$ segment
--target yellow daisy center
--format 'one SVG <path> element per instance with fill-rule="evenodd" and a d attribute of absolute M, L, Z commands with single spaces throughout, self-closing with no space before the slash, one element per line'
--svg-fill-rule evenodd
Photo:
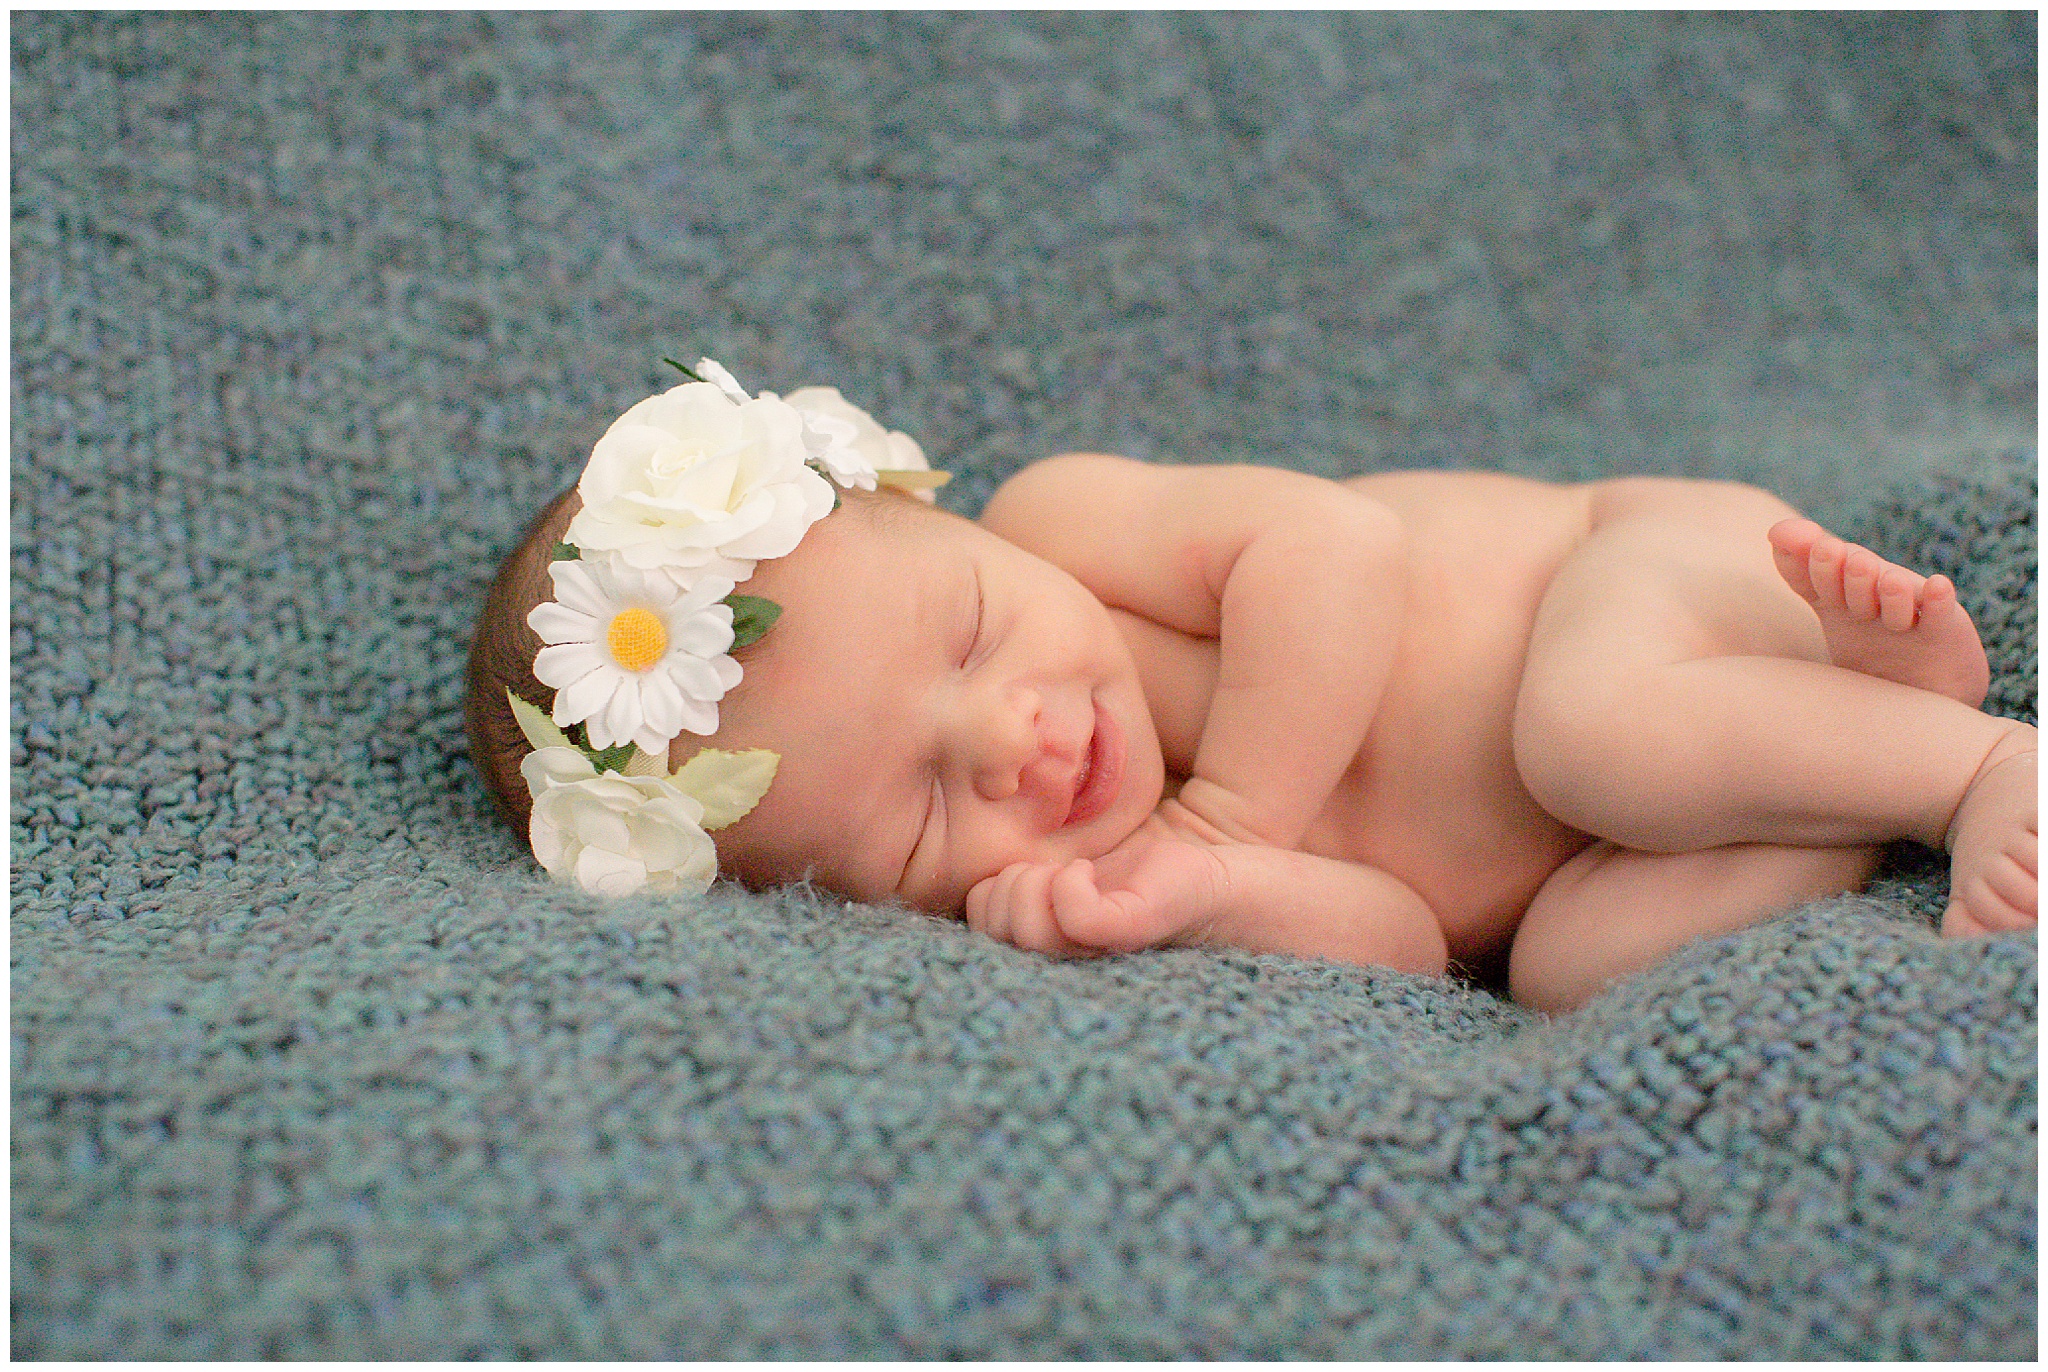
<path fill-rule="evenodd" d="M 611 620 L 606 632 L 606 641 L 611 654 L 620 666 L 631 671 L 644 671 L 662 659 L 668 646 L 668 637 L 664 625 L 654 613 L 642 607 L 631 607 L 622 611 Z"/>

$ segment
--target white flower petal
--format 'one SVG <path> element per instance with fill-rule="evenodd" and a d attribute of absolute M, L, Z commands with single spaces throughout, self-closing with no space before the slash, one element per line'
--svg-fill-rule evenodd
<path fill-rule="evenodd" d="M 898 431 L 889 431 L 886 435 L 887 445 L 886 462 L 876 464 L 879 468 L 884 467 L 897 470 L 929 470 L 929 463 L 919 444 L 905 433 Z"/>
<path fill-rule="evenodd" d="M 595 770 L 582 752 L 572 747 L 552 747 L 532 750 L 521 760 L 521 772 L 533 797 L 538 800 L 554 785 L 570 784 L 596 777 Z"/>
<path fill-rule="evenodd" d="M 692 616 L 673 626 L 670 637 L 671 652 L 698 658 L 709 658 L 726 652 L 735 642 L 731 608 L 722 605 Z"/>
<path fill-rule="evenodd" d="M 530 845 L 538 863 L 552 875 L 559 875 L 573 865 L 575 848 L 567 842 L 564 833 L 553 824 L 542 810 L 536 807 L 530 817 L 529 828 Z"/>
<path fill-rule="evenodd" d="M 794 479 L 760 487 L 748 496 L 748 506 L 741 512 L 751 517 L 749 532 L 722 545 L 720 551 L 730 556 L 763 559 L 781 557 L 793 550 L 812 524 L 830 512 L 834 501 L 831 484 L 806 466 Z"/>
<path fill-rule="evenodd" d="M 579 558 L 551 561 L 547 570 L 555 592 L 555 600 L 570 610 L 594 617 L 606 614 L 607 597 L 600 575 L 602 568 Z"/>
<path fill-rule="evenodd" d="M 835 386 L 804 387 L 786 397 L 788 403 L 802 412 L 813 427 L 820 427 L 823 418 L 850 426 L 854 435 L 847 446 L 836 442 L 821 457 L 837 482 L 873 490 L 872 472 L 890 469 L 928 469 L 928 464 L 919 446 L 905 434 L 884 429 L 870 414 L 845 400 Z M 850 445 L 858 454 L 857 460 L 843 455 L 842 448 Z M 840 433 L 836 424 L 826 427 L 826 432 Z"/>
<path fill-rule="evenodd" d="M 728 578 L 716 575 L 706 575 L 693 583 L 687 593 L 679 597 L 672 608 L 679 614 L 694 614 L 708 609 L 715 613 L 718 602 L 731 595 L 736 588 L 736 583 Z M 724 611 L 729 615 L 729 607 Z"/>
<path fill-rule="evenodd" d="M 716 706 L 686 695 L 683 701 L 683 730 L 694 734 L 707 737 L 716 734 L 718 729 L 718 714 Z"/>
<path fill-rule="evenodd" d="M 641 684 L 640 702 L 646 736 L 655 739 L 655 746 L 647 751 L 654 752 L 665 751 L 666 744 L 683 730 L 683 697 L 679 685 L 665 668 L 647 672 Z"/>
<path fill-rule="evenodd" d="M 611 896 L 621 896 L 635 894 L 647 884 L 648 869 L 646 864 L 634 858 L 595 847 L 585 847 L 576 859 L 575 872 L 577 884 L 588 893 Z"/>
<path fill-rule="evenodd" d="M 727 398 L 737 403 L 743 403 L 750 398 L 729 371 L 721 364 L 705 356 L 699 359 L 693 370 L 706 381 L 716 385 Z"/>
<path fill-rule="evenodd" d="M 609 658 L 589 642 L 570 642 L 544 647 L 536 656 L 533 669 L 535 677 L 544 684 L 558 689 L 568 686 L 609 665 Z"/>
<path fill-rule="evenodd" d="M 588 720 L 604 708 L 623 674 L 610 667 L 604 667 L 557 690 L 552 716 L 555 723 L 564 727 Z M 596 744 L 603 748 L 609 744 Z"/>
<path fill-rule="evenodd" d="M 551 796 L 552 806 L 561 817 L 555 821 L 563 828 L 569 830 L 580 844 L 618 852 L 624 852 L 630 843 L 630 828 L 607 794 L 606 778 L 599 778 L 572 788 L 564 788 Z"/>
<path fill-rule="evenodd" d="M 714 702 L 722 697 L 726 689 L 710 659 L 680 655 L 663 663 L 663 669 L 685 697 L 703 702 Z"/>
<path fill-rule="evenodd" d="M 526 621 L 544 643 L 553 644 L 576 641 L 588 641 L 599 628 L 592 614 L 557 601 L 544 601 L 534 607 L 529 613 Z"/>
<path fill-rule="evenodd" d="M 599 746 L 610 747 L 633 738 L 640 730 L 643 720 L 640 704 L 640 682 L 637 674 L 622 674 L 623 678 L 619 686 L 613 693 L 603 717 L 604 728 L 613 741 Z"/>

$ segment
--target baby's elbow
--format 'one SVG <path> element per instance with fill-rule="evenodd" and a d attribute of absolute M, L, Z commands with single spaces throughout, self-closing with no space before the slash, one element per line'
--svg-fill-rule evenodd
<path fill-rule="evenodd" d="M 1349 960 L 1412 974 L 1440 976 L 1448 972 L 1450 957 L 1446 938 L 1439 918 L 1419 893 L 1398 878 L 1372 867 L 1354 868 L 1354 879 L 1364 886 L 1349 923 L 1353 946 Z"/>
<path fill-rule="evenodd" d="M 1355 499 L 1344 502 L 1341 508 L 1346 541 L 1372 573 L 1382 576 L 1400 572 L 1406 565 L 1408 550 L 1408 532 L 1405 524 L 1395 511 L 1380 501 L 1354 493 Z"/>
<path fill-rule="evenodd" d="M 1399 970 L 1430 976 L 1445 976 L 1449 968 L 1449 951 L 1447 942 L 1440 925 L 1433 915 L 1425 909 L 1423 917 L 1412 930 L 1408 949 Z"/>

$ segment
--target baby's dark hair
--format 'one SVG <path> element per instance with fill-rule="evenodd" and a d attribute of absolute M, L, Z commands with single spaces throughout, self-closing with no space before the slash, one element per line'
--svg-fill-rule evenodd
<path fill-rule="evenodd" d="M 555 497 L 544 507 L 500 565 L 477 622 L 469 653 L 465 713 L 472 762 L 504 819 L 524 838 L 533 804 L 519 766 L 531 748 L 507 705 L 507 691 L 547 711 L 552 711 L 555 691 L 535 678 L 532 668 L 542 642 L 526 621 L 531 609 L 554 595 L 547 569 L 556 545 L 582 504 L 574 486 Z M 885 486 L 872 493 L 853 490 L 840 492 L 841 512 L 884 523 L 927 515 L 950 517 L 923 500 Z M 773 632 L 733 654 L 743 665 L 773 651 Z"/>
<path fill-rule="evenodd" d="M 554 543 L 560 540 L 581 503 L 573 486 L 559 494 L 543 508 L 499 566 L 474 630 L 468 662 L 465 716 L 472 761 L 503 818 L 522 835 L 526 834 L 532 801 L 518 767 L 530 747 L 511 712 L 506 691 L 547 710 L 552 709 L 554 692 L 533 676 L 532 664 L 542 644 L 525 619 L 532 609 L 553 594 L 546 570 Z"/>

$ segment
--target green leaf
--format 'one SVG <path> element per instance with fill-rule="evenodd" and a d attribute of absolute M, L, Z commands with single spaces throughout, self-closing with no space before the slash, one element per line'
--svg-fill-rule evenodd
<path fill-rule="evenodd" d="M 506 694 L 514 717 L 525 737 L 536 750 L 548 747 L 577 747 L 550 718 L 546 712 L 512 693 L 508 687 Z"/>
<path fill-rule="evenodd" d="M 667 357 L 662 357 L 662 361 L 675 369 L 691 381 L 701 383 L 705 380 L 692 369 Z"/>
<path fill-rule="evenodd" d="M 576 745 L 588 757 L 599 775 L 608 770 L 618 771 L 623 775 L 626 766 L 634 757 L 634 744 L 630 741 L 602 750 L 593 747 L 588 740 L 587 725 L 580 724 L 574 727 L 576 731 Z"/>
<path fill-rule="evenodd" d="M 758 640 L 773 626 L 782 611 L 778 603 L 766 598 L 733 593 L 722 602 L 733 609 L 734 649 L 742 648 Z"/>
<path fill-rule="evenodd" d="M 550 561 L 573 560 L 578 560 L 581 555 L 580 550 L 574 545 L 564 541 L 558 541 L 552 546 Z"/>
<path fill-rule="evenodd" d="M 673 783 L 702 804 L 705 812 L 701 827 L 708 832 L 723 828 L 752 811 L 769 788 L 779 764 L 779 755 L 771 750 L 759 749 L 735 752 L 703 748 L 672 776 Z"/>

